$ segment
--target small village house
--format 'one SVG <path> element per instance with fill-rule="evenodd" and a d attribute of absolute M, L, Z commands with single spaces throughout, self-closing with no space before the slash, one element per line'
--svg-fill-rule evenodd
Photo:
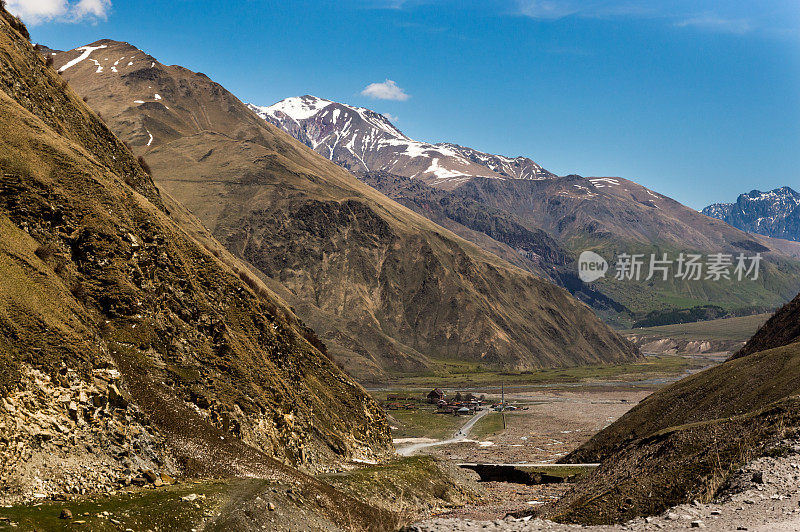
<path fill-rule="evenodd" d="M 437 404 L 439 401 L 444 399 L 444 392 L 439 388 L 435 388 L 427 394 L 427 398 L 429 403 L 433 404 Z"/>

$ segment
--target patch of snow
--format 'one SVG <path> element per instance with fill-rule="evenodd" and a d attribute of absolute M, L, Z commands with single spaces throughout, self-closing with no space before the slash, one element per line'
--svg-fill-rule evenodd
<path fill-rule="evenodd" d="M 105 45 L 102 45 L 94 47 L 90 46 L 86 46 L 75 49 L 83 52 L 81 55 L 65 64 L 60 69 L 59 67 L 59 72 L 64 72 L 69 68 L 81 62 L 89 57 L 94 50 L 102 49 L 108 47 Z"/>
<path fill-rule="evenodd" d="M 162 99 L 160 95 L 156 93 L 157 94 L 154 94 L 155 101 L 156 100 L 160 100 Z"/>
<path fill-rule="evenodd" d="M 619 186 L 620 182 L 616 179 L 610 178 L 597 178 L 588 180 L 597 188 L 602 188 L 606 186 Z"/>
<path fill-rule="evenodd" d="M 433 173 L 437 179 L 447 179 L 455 177 L 466 176 L 467 174 L 459 171 L 453 170 L 449 170 L 440 166 L 439 163 L 439 158 L 433 158 L 431 165 L 422 173 Z"/>

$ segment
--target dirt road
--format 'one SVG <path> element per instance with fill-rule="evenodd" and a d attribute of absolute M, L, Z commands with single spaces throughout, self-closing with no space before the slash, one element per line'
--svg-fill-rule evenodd
<path fill-rule="evenodd" d="M 441 440 L 430 442 L 423 442 L 415 443 L 411 445 L 403 447 L 397 449 L 397 453 L 403 456 L 410 456 L 425 448 L 444 445 L 466 442 L 470 431 L 477 422 L 489 412 L 487 408 L 474 415 L 464 424 L 464 425 L 455 432 L 452 438 L 445 440 Z"/>

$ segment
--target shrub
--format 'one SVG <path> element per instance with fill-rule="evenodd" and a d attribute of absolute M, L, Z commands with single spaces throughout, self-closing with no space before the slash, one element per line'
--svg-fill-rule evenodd
<path fill-rule="evenodd" d="M 78 281 L 73 284 L 70 290 L 72 294 L 80 303 L 85 304 L 87 303 L 89 294 L 85 286 L 82 282 Z"/>
<path fill-rule="evenodd" d="M 47 56 L 46 60 L 45 61 L 45 66 L 50 67 L 52 67 L 54 60 L 52 56 Z"/>
<path fill-rule="evenodd" d="M 55 254 L 56 250 L 56 246 L 51 243 L 39 245 L 33 253 L 42 260 L 47 261 L 51 259 Z"/>
<path fill-rule="evenodd" d="M 66 265 L 67 267 L 66 260 L 62 258 L 64 257 L 58 257 L 57 260 L 54 270 L 55 273 L 60 276 L 66 271 Z"/>
<path fill-rule="evenodd" d="M 19 32 L 26 40 L 30 41 L 30 35 L 26 27 L 20 18 L 12 15 L 8 18 L 10 18 L 9 22 L 12 28 Z M 3 3 L 3 9 L 5 6 Z"/>

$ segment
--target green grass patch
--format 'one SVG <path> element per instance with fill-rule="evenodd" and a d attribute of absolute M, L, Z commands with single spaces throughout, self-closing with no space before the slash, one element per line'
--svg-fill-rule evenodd
<path fill-rule="evenodd" d="M 468 420 L 463 417 L 436 413 L 434 407 L 429 406 L 415 411 L 403 410 L 389 411 L 388 413 L 394 421 L 390 420 L 390 425 L 397 428 L 392 430 L 392 438 L 421 438 L 444 439 L 449 438 Z"/>
<path fill-rule="evenodd" d="M 479 394 L 485 392 L 480 388 L 489 387 L 498 388 L 501 383 L 519 385 L 553 384 L 612 380 L 635 381 L 659 377 L 678 376 L 696 367 L 696 363 L 684 357 L 676 355 L 647 356 L 640 361 L 622 364 L 592 365 L 518 372 L 503 372 L 484 367 L 477 363 L 458 361 L 444 361 L 436 363 L 431 373 L 413 376 L 398 377 L 392 383 L 399 388 L 415 388 L 426 391 L 434 387 L 445 387 L 449 390 L 458 389 L 477 389 Z M 493 393 L 498 389 L 484 390 Z"/>
<path fill-rule="evenodd" d="M 766 313 L 749 316 L 729 318 L 689 323 L 630 329 L 619 332 L 623 334 L 632 334 L 642 336 L 658 336 L 675 339 L 698 340 L 717 340 L 746 341 L 764 324 L 771 314 Z"/>
<path fill-rule="evenodd" d="M 0 508 L 0 530 L 69 530 L 116 531 L 128 529 L 137 530 L 191 530 L 205 519 L 204 513 L 215 515 L 225 502 L 231 482 L 211 481 L 200 484 L 182 484 L 153 490 L 145 489 L 132 492 L 121 492 L 114 495 L 60 502 L 51 501 Z M 68 509 L 73 513 L 73 519 L 59 519 L 62 509 Z M 180 498 L 190 494 L 203 495 L 192 501 L 185 501 Z"/>
<path fill-rule="evenodd" d="M 470 433 L 470 438 L 479 440 L 498 434 L 504 430 L 503 417 L 501 413 L 495 412 L 490 412 L 476 423 L 473 427 Z M 506 416 L 508 421 L 508 416 Z"/>

